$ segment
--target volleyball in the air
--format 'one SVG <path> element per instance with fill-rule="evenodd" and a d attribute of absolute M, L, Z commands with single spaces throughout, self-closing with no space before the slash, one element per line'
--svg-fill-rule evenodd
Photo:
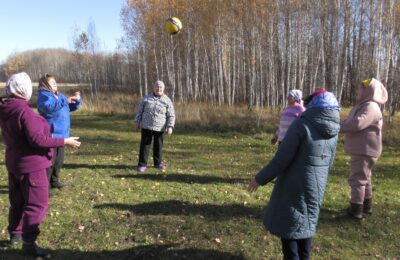
<path fill-rule="evenodd" d="M 171 17 L 167 19 L 165 29 L 169 34 L 175 34 L 179 33 L 182 29 L 182 23 L 179 18 L 175 17 Z"/>

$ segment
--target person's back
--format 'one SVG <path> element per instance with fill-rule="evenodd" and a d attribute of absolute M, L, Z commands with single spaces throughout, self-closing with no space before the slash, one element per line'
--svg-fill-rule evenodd
<path fill-rule="evenodd" d="M 257 190 L 258 186 L 266 184 L 277 178 L 264 216 L 264 225 L 271 233 L 281 238 L 283 251 L 285 259 L 299 259 L 294 257 L 305 255 L 304 259 L 308 259 L 311 245 L 311 238 L 315 233 L 317 226 L 319 214 L 327 181 L 328 173 L 334 158 L 339 130 L 339 105 L 333 94 L 326 91 L 311 95 L 311 102 L 299 120 L 294 121 L 289 128 L 272 161 L 260 171 L 250 183 L 248 188 L 250 192 Z"/>
<path fill-rule="evenodd" d="M 42 169 L 50 166 L 51 150 L 38 146 L 47 143 L 46 136 L 50 137 L 49 127 L 47 133 L 43 132 L 45 126 L 47 126 L 47 122 L 30 108 L 27 101 L 19 98 L 3 98 L 0 103 L 0 123 L 4 142 L 6 146 L 6 165 L 8 170 L 12 172 L 20 172 L 29 171 L 37 169 Z M 30 130 L 28 133 L 24 128 L 25 124 L 30 126 Z M 49 148 L 53 146 L 53 144 L 49 144 Z"/>

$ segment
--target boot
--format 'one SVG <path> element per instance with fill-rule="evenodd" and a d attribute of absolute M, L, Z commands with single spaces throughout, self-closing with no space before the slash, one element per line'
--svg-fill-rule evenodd
<path fill-rule="evenodd" d="M 367 214 L 372 214 L 372 198 L 368 198 L 370 199 L 364 199 L 363 208 L 363 212 Z"/>
<path fill-rule="evenodd" d="M 50 250 L 48 249 L 42 248 L 38 246 L 37 245 L 35 242 L 31 243 L 25 243 L 24 241 L 22 248 L 23 253 L 28 256 L 39 257 L 45 257 L 49 255 L 50 254 Z"/>
<path fill-rule="evenodd" d="M 347 213 L 352 217 L 359 220 L 363 218 L 363 204 L 360 204 L 350 203 L 350 207 L 347 209 Z"/>

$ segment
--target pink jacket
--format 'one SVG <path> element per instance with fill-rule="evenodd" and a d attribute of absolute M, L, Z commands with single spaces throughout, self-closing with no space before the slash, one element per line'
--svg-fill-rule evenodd
<path fill-rule="evenodd" d="M 345 152 L 351 155 L 363 155 L 377 158 L 381 155 L 382 149 L 382 133 L 383 117 L 380 106 L 386 102 L 388 98 L 388 95 L 386 89 L 380 81 L 373 78 L 368 87 L 359 86 L 359 95 L 357 98 L 357 102 L 351 111 L 347 119 L 341 122 L 341 132 L 345 133 Z"/>

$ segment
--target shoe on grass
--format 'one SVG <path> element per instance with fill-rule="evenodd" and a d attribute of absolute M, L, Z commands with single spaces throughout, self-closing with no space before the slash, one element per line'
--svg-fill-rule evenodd
<path fill-rule="evenodd" d="M 28 256 L 37 257 L 44 257 L 49 256 L 50 252 L 50 250 L 48 249 L 39 247 L 36 243 L 25 243 L 24 241 L 22 248 L 23 253 Z"/>
<path fill-rule="evenodd" d="M 147 168 L 146 166 L 138 166 L 137 171 L 141 173 L 145 172 Z"/>
<path fill-rule="evenodd" d="M 153 166 L 157 169 L 162 170 L 160 171 L 165 171 L 166 169 L 166 165 L 164 164 L 161 164 Z"/>
<path fill-rule="evenodd" d="M 6 246 L 8 247 L 16 245 L 22 243 L 22 236 L 20 235 L 11 235 L 10 239 L 6 242 Z"/>
<path fill-rule="evenodd" d="M 66 185 L 68 184 L 60 182 L 56 182 L 51 184 L 51 188 L 52 188 L 62 189 L 68 186 Z"/>

